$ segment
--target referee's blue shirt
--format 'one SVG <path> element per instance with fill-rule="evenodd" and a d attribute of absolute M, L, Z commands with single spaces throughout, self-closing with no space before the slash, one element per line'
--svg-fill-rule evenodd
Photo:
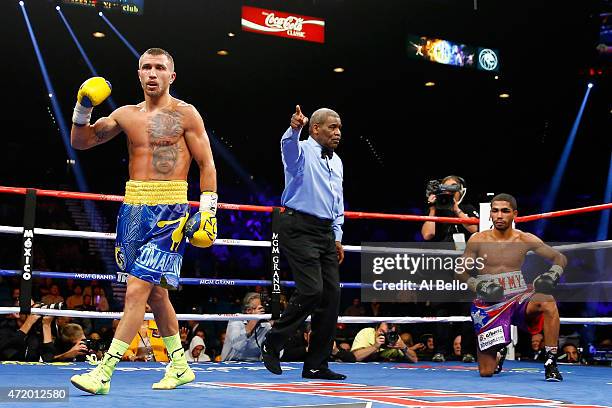
<path fill-rule="evenodd" d="M 285 179 L 285 187 L 281 199 L 281 204 L 286 207 L 318 217 L 332 221 L 335 240 L 341 242 L 343 233 L 342 228 L 344 220 L 344 208 L 342 182 L 343 178 L 343 166 L 340 158 L 335 152 L 331 159 L 322 157 L 322 146 L 310 136 L 307 140 L 299 141 L 300 129 L 293 130 L 290 126 L 281 138 L 281 148 Z"/>

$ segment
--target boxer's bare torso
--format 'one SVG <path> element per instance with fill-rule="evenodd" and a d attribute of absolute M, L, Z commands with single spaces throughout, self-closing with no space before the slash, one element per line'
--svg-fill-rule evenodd
<path fill-rule="evenodd" d="M 124 106 L 113 113 L 110 118 L 114 120 L 127 136 L 129 159 L 129 174 L 131 180 L 186 180 L 190 165 L 192 156 L 185 139 L 185 133 L 194 127 L 197 114 L 193 106 L 173 98 L 168 106 L 151 112 L 147 111 L 144 102 L 134 105 Z M 96 132 L 96 136 L 101 139 L 112 136 L 103 128 Z"/>
<path fill-rule="evenodd" d="M 470 240 L 470 244 L 471 255 L 467 256 L 479 257 L 483 259 L 484 268 L 478 270 L 478 274 L 498 274 L 520 270 L 525 259 L 526 254 L 531 250 L 535 250 L 542 245 L 546 245 L 532 234 L 513 229 L 509 236 L 501 238 L 497 237 L 494 230 L 488 230 L 476 233 Z"/>

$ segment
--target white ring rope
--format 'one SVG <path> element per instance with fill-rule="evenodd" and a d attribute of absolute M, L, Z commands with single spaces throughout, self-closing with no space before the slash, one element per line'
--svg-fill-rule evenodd
<path fill-rule="evenodd" d="M 365 246 L 343 245 L 345 251 L 350 252 L 383 253 L 400 253 L 421 254 L 423 253 L 445 255 L 461 255 L 464 251 L 421 248 L 423 249 Z M 110 233 L 87 231 L 64 230 L 58 229 L 34 228 L 35 235 L 93 239 L 102 239 L 115 240 L 116 234 Z M 612 240 L 562 245 L 552 247 L 562 252 L 580 249 L 599 249 L 612 247 Z M 243 246 L 254 247 L 271 247 L 271 241 L 261 241 L 218 238 L 213 245 Z M 23 234 L 23 227 L 6 226 L 0 226 L 0 233 L 15 234 Z"/>
<path fill-rule="evenodd" d="M 380 322 L 401 323 L 441 323 L 466 322 L 471 320 L 469 316 L 427 317 L 378 317 L 356 316 L 338 316 L 338 323 L 376 323 Z M 255 320 L 269 320 L 272 316 L 268 314 L 177 314 L 178 320 L 211 321 L 232 321 Z M 120 312 L 105 312 L 83 311 L 50 309 L 32 308 L 32 314 L 38 315 L 61 316 L 87 318 L 114 319 L 120 319 L 124 313 Z M 607 325 L 612 323 L 612 317 L 572 318 L 568 318 L 560 317 L 561 324 L 576 324 Z M 4 314 L 19 313 L 20 307 L 0 307 L 0 315 Z M 153 313 L 146 313 L 143 320 L 154 320 Z"/>

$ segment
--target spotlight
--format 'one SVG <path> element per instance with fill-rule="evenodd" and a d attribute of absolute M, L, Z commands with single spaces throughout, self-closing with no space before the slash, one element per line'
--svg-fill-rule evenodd
<path fill-rule="evenodd" d="M 431 81 L 429 81 L 425 83 L 425 86 L 428 87 L 432 87 L 436 85 L 435 82 Z"/>
<path fill-rule="evenodd" d="M 229 32 L 228 35 L 230 37 L 234 37 L 235 35 L 235 33 L 231 32 Z"/>
<path fill-rule="evenodd" d="M 60 10 L 60 6 L 56 6 L 55 8 L 58 12 Z"/>
<path fill-rule="evenodd" d="M 104 13 L 100 12 L 97 14 L 101 17 L 104 15 L 102 14 Z"/>
<path fill-rule="evenodd" d="M 23 1 L 19 1 L 19 5 L 23 7 L 24 6 L 24 2 Z"/>
<path fill-rule="evenodd" d="M 228 55 L 230 53 L 226 50 L 219 50 L 218 52 L 217 50 L 217 55 L 224 56 Z"/>
<path fill-rule="evenodd" d="M 592 88 L 594 86 L 593 83 L 588 83 L 587 87 L 590 88 Z"/>
<path fill-rule="evenodd" d="M 51 94 L 50 92 L 48 95 L 49 98 L 52 98 L 53 96 L 52 92 Z"/>
<path fill-rule="evenodd" d="M 499 78 L 498 74 L 497 76 L 496 74 L 494 77 L 495 80 L 498 80 Z"/>
<path fill-rule="evenodd" d="M 505 99 L 510 97 L 511 96 L 507 93 L 501 93 L 499 96 L 499 98 Z"/>
<path fill-rule="evenodd" d="M 92 32 L 93 37 L 98 38 L 104 38 L 105 36 L 106 35 L 102 32 L 97 31 L 93 33 Z"/>
<path fill-rule="evenodd" d="M 340 73 L 344 72 L 345 71 L 344 68 L 340 67 L 337 67 L 333 69 L 333 72 Z"/>

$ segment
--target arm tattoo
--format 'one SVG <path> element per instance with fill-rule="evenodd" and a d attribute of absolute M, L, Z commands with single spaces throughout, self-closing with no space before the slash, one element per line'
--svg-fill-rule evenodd
<path fill-rule="evenodd" d="M 107 128 L 103 128 L 98 130 L 94 130 L 96 143 L 99 144 L 104 142 L 110 138 L 111 134 Z"/>

